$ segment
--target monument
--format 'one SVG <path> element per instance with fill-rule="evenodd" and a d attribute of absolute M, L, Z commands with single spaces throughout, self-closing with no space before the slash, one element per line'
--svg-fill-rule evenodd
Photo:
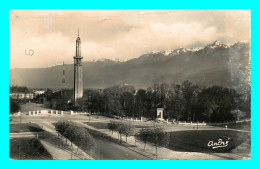
<path fill-rule="evenodd" d="M 163 108 L 157 108 L 157 117 L 156 115 L 157 120 L 163 120 Z"/>
<path fill-rule="evenodd" d="M 79 29 L 78 32 L 78 36 L 76 40 L 76 55 L 74 57 L 74 93 L 74 105 L 76 106 L 78 105 L 77 101 L 78 99 L 83 97 L 83 78 L 82 61 L 83 57 L 81 55 L 81 41 L 79 35 Z"/>

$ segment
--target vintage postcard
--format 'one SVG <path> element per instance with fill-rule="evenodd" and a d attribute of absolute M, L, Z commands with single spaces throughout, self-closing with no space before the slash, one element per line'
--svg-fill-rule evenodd
<path fill-rule="evenodd" d="M 251 159 L 251 10 L 246 10 L 10 10 L 10 138 L 10 159 L 15 160 L 39 159 L 94 160 L 110 159 L 115 160 L 156 160 L 165 159 L 170 160 L 217 159 Z"/>

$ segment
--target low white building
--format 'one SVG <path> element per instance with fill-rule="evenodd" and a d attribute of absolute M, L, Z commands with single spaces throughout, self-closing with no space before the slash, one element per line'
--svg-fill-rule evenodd
<path fill-rule="evenodd" d="M 37 110 L 33 111 L 29 111 L 29 114 L 27 115 L 31 116 L 35 116 L 40 115 L 41 116 L 56 115 L 64 115 L 64 112 L 60 110 Z"/>

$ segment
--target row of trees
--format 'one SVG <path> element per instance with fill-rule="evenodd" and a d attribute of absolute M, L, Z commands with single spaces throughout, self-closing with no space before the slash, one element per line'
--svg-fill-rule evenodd
<path fill-rule="evenodd" d="M 112 136 L 113 134 L 113 132 L 117 132 L 119 136 L 120 142 L 121 144 L 122 142 L 122 136 L 123 134 L 126 138 L 126 142 L 127 142 L 127 138 L 130 136 L 135 135 L 135 126 L 133 125 L 129 122 L 124 122 L 110 121 L 112 122 L 108 123 L 108 129 L 112 131 Z"/>
<path fill-rule="evenodd" d="M 250 89 L 243 91 L 243 94 L 239 93 L 234 89 L 230 88 L 225 88 L 220 86 L 202 87 L 195 85 L 188 81 L 185 81 L 179 85 L 163 83 L 161 84 L 156 84 L 146 89 L 147 90 L 141 89 L 136 90 L 133 86 L 115 86 L 103 89 L 88 89 L 84 91 L 84 96 L 79 101 L 79 107 L 74 107 L 71 101 L 73 92 L 70 90 L 64 90 L 52 93 L 49 91 L 46 97 L 51 101 L 54 97 L 56 109 L 64 109 L 62 110 L 74 109 L 78 110 L 98 113 L 110 116 L 133 117 L 138 118 L 142 117 L 151 118 L 156 118 L 156 108 L 164 108 L 164 118 L 186 121 L 196 121 L 221 122 L 235 120 L 239 117 L 250 118 L 251 106 L 251 93 Z M 242 111 L 244 115 L 240 115 Z"/>
<path fill-rule="evenodd" d="M 108 123 L 108 128 L 112 133 L 113 136 L 113 132 L 117 132 L 119 136 L 120 142 L 121 144 L 122 142 L 122 136 L 123 134 L 126 138 L 126 143 L 129 136 L 134 136 L 136 142 L 136 140 L 143 143 L 144 145 L 144 152 L 147 144 L 148 143 L 149 143 L 155 146 L 156 150 L 156 156 L 157 154 L 157 150 L 158 146 L 167 146 L 169 143 L 170 137 L 168 132 L 167 134 L 161 126 L 157 126 L 145 128 L 143 128 L 137 132 L 135 127 L 132 123 L 128 122 L 110 121 L 112 122 Z"/>
<path fill-rule="evenodd" d="M 78 146 L 79 147 L 81 147 L 86 150 L 89 150 L 96 147 L 97 146 L 95 140 L 88 132 L 84 127 L 77 126 L 75 123 L 66 121 L 60 121 L 54 124 L 56 131 L 66 138 L 66 142 L 67 142 L 67 138 L 71 143 L 71 147 L 72 147 L 72 143 Z"/>
<path fill-rule="evenodd" d="M 158 146 L 162 146 L 164 147 L 168 145 L 170 141 L 170 137 L 169 133 L 165 132 L 163 128 L 160 126 L 154 126 L 154 128 L 143 128 L 135 135 L 135 139 L 137 139 L 139 141 L 144 143 L 144 149 L 145 151 L 146 144 L 149 143 L 155 146 L 156 150 L 156 155 L 158 154 L 157 150 Z"/>

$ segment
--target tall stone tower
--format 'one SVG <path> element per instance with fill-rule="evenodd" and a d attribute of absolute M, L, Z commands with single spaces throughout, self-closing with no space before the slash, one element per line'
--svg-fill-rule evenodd
<path fill-rule="evenodd" d="M 76 40 L 76 55 L 74 57 L 74 105 L 76 106 L 78 105 L 77 100 L 78 99 L 83 97 L 83 76 L 82 65 L 82 61 L 83 57 L 81 55 L 81 41 L 79 35 L 79 29 L 78 32 L 78 36 Z"/>
<path fill-rule="evenodd" d="M 66 87 L 66 83 L 65 70 L 65 66 L 63 61 L 63 66 L 62 79 L 62 89 L 65 89 Z"/>

